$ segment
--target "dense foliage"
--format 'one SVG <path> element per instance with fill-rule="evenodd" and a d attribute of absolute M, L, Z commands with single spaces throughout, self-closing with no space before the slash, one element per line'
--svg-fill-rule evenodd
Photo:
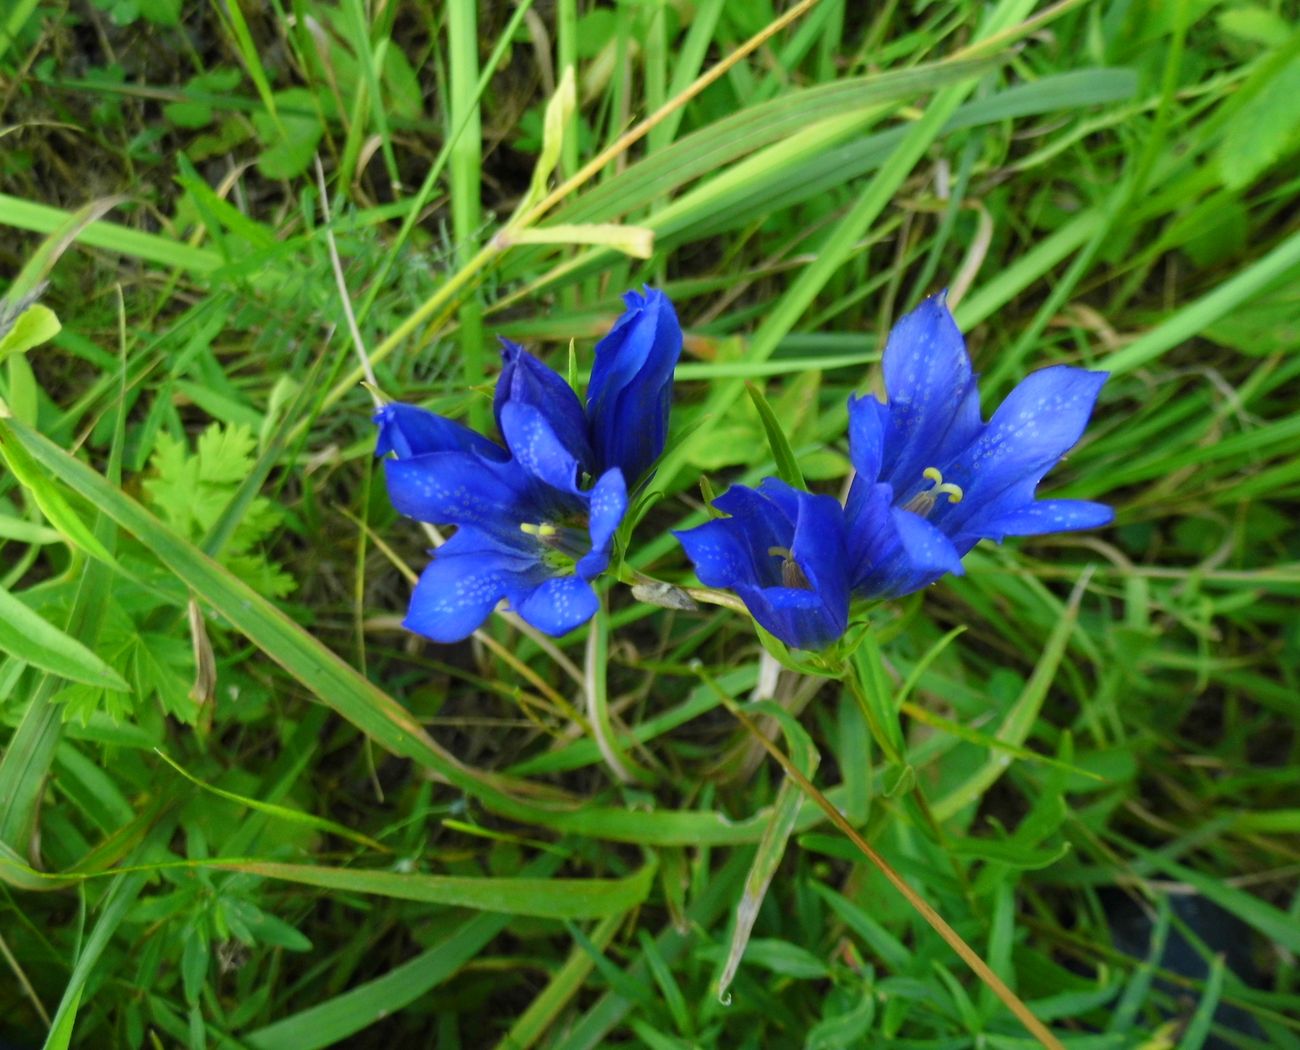
<path fill-rule="evenodd" d="M 0 1039 L 20 1046 L 909 1047 L 1029 1047 L 1076 1047 L 1300 1047 L 1298 715 L 1300 264 L 1300 21 L 1290 0 L 1085 0 L 472 2 L 11 0 L 0 15 Z M 702 587 L 675 533 L 702 526 L 733 484 L 815 502 L 850 493 L 850 401 L 886 392 L 878 362 L 891 327 L 944 287 L 980 378 L 984 418 L 1036 369 L 1109 372 L 1087 432 L 1040 494 L 1115 507 L 1113 525 L 975 546 L 961 575 L 873 605 L 865 622 L 833 623 L 834 658 L 784 650 L 731 597 Z M 581 520 L 600 476 L 666 448 L 647 485 L 628 479 L 615 537 L 591 529 L 572 558 L 612 552 L 611 566 L 538 561 L 537 589 L 565 579 L 601 593 L 581 627 L 555 638 L 505 609 L 463 641 L 437 645 L 400 626 L 436 536 L 394 509 L 376 449 L 375 403 L 415 404 L 495 439 L 502 336 L 552 366 L 513 396 L 521 409 L 550 408 L 550 383 L 613 394 L 591 417 L 590 476 L 562 509 Z M 685 332 L 670 423 L 592 365 L 631 288 L 667 295 Z"/>

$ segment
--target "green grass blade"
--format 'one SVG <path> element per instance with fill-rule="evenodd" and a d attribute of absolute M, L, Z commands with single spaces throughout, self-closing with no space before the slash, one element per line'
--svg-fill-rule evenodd
<path fill-rule="evenodd" d="M 2 58 L 10 46 L 16 41 L 18 34 L 36 9 L 38 0 L 16 0 L 3 21 L 0 25 L 0 58 Z"/>
<path fill-rule="evenodd" d="M 754 406 L 758 413 L 772 453 L 779 477 L 793 488 L 806 491 L 807 486 L 794 453 L 782 428 L 766 398 L 755 384 L 747 381 L 745 387 Z"/>
<path fill-rule="evenodd" d="M 448 980 L 485 948 L 510 922 L 509 915 L 485 913 L 475 916 L 454 930 L 438 944 L 383 975 L 333 997 L 324 1003 L 305 1009 L 243 1036 L 243 1042 L 256 1050 L 311 1050 L 336 1045 L 403 1009 Z"/>
<path fill-rule="evenodd" d="M 783 857 L 804 797 L 801 786 L 788 778 L 782 780 L 772 812 L 756 851 L 738 904 L 729 947 L 716 987 L 716 995 L 724 1004 L 732 1001 L 728 991 L 739 967 L 760 909 Z M 821 758 L 807 732 L 780 706 L 769 701 L 751 705 L 747 710 L 777 719 L 786 738 L 788 751 L 796 767 L 807 778 L 812 779 Z"/>
<path fill-rule="evenodd" d="M 648 862 L 634 874 L 621 879 L 498 878 L 473 876 L 437 876 L 243 860 L 214 862 L 214 867 L 334 890 L 499 913 L 557 919 L 598 918 L 629 910 L 643 903 L 652 885 L 656 864 Z"/>
<path fill-rule="evenodd" d="M 495 1050 L 526 1050 L 539 1040 L 567 1003 L 578 993 L 594 966 L 592 955 L 581 946 L 575 945 L 564 964 L 556 971 L 546 986 L 532 1001 L 523 1014 L 518 1017 L 507 1033 L 497 1045 Z M 588 935 L 588 939 L 600 952 L 607 948 L 620 927 L 626 920 L 626 915 L 616 914 L 603 919 Z"/>
<path fill-rule="evenodd" d="M 56 1013 L 45 1045 L 47 1049 L 65 1044 L 76 1018 L 83 991 L 120 925 L 146 885 L 149 877 L 145 872 L 136 871 L 116 876 L 103 900 L 98 918 L 89 936 L 79 952 Z M 144 858 L 163 848 L 174 830 L 174 819 L 166 819 L 155 828 L 137 851 L 137 856 Z"/>
<path fill-rule="evenodd" d="M 653 154 L 557 210 L 551 220 L 565 222 L 609 220 L 635 211 L 702 176 L 716 174 L 738 159 L 830 118 L 886 112 L 888 107 L 916 99 L 925 93 L 986 71 L 991 63 L 987 60 L 929 64 L 914 69 L 891 71 L 794 92 L 757 106 L 752 106 L 712 124 Z"/>
<path fill-rule="evenodd" d="M 165 266 L 201 275 L 211 273 L 223 264 L 219 254 L 211 250 L 196 248 L 179 241 L 100 220 L 91 223 L 78 232 L 76 239 L 79 243 Z M 44 234 L 53 233 L 69 220 L 70 212 L 0 193 L 0 224 Z"/>
<path fill-rule="evenodd" d="M 1218 905 L 1258 931 L 1270 942 L 1293 952 L 1300 951 L 1300 918 L 1277 907 L 1244 890 L 1231 886 L 1220 877 L 1209 875 L 1168 858 L 1160 853 L 1142 848 L 1133 843 L 1126 843 L 1128 849 L 1153 869 L 1186 883 L 1207 899 Z"/>
<path fill-rule="evenodd" d="M 1196 1009 L 1179 1042 L 1179 1050 L 1200 1050 L 1210 1036 L 1216 1012 L 1222 995 L 1226 970 L 1225 957 L 1220 953 L 1211 959 L 1209 972 L 1202 995 Z"/>
<path fill-rule="evenodd" d="M 449 165 L 453 227 L 459 265 L 464 267 L 475 254 L 482 229 L 481 192 L 482 139 L 479 100 L 475 87 L 478 75 L 477 5 L 466 3 L 451 3 L 447 8 L 449 98 L 448 129 L 461 129 L 452 146 Z M 461 359 L 465 386 L 472 389 L 482 383 L 487 373 L 487 355 L 484 345 L 481 306 L 475 298 L 468 297 L 459 311 Z M 470 404 L 470 421 L 478 430 L 486 429 L 489 417 L 487 405 L 476 397 Z"/>
<path fill-rule="evenodd" d="M 387 853 L 391 851 L 380 843 L 333 821 L 294 809 L 227 791 L 209 784 L 194 776 L 160 749 L 154 749 L 154 753 L 188 781 L 206 791 L 244 807 L 258 811 L 276 819 L 311 828 L 349 840 L 378 852 Z"/>
<path fill-rule="evenodd" d="M 1263 257 L 1221 284 L 1211 292 L 1184 307 L 1125 347 L 1106 356 L 1099 363 L 1100 367 L 1113 373 L 1124 373 L 1146 365 L 1168 351 L 1184 343 L 1233 310 L 1243 305 L 1277 281 L 1285 279 L 1300 267 L 1300 233 L 1293 233 Z"/>
<path fill-rule="evenodd" d="M 120 675 L 81 642 L 50 624 L 24 603 L 0 586 L 0 650 L 41 669 L 69 680 L 127 693 L 131 688 Z"/>
<path fill-rule="evenodd" d="M 1076 586 L 1065 609 L 1058 619 L 1029 680 L 1011 707 L 994 736 L 1000 742 L 1017 748 L 1023 745 L 1033 727 L 1064 654 L 1068 640 L 1076 627 L 1079 608 L 1088 579 L 1086 574 Z M 942 822 L 950 819 L 983 796 L 1008 768 L 1009 756 L 1001 754 L 991 756 L 960 785 L 932 804 L 931 808 L 936 820 Z"/>

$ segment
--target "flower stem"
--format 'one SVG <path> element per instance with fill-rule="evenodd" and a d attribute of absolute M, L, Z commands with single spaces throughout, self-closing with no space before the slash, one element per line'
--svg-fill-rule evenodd
<path fill-rule="evenodd" d="M 590 624 L 586 649 L 585 670 L 585 688 L 593 737 L 605 763 L 622 783 L 632 783 L 635 779 L 625 758 L 618 749 L 609 715 L 607 685 L 608 637 L 609 627 L 606 600 L 603 594 L 599 596 L 599 607 Z"/>
<path fill-rule="evenodd" d="M 847 660 L 844 665 L 841 680 L 847 685 L 857 704 L 873 736 L 888 760 L 900 768 L 907 764 L 904 755 L 900 752 L 898 743 L 886 729 L 878 717 L 870 701 L 854 660 Z"/>

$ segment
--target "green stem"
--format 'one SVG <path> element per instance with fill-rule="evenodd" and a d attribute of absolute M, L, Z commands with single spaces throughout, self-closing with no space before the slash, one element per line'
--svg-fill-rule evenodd
<path fill-rule="evenodd" d="M 453 230 L 462 272 L 472 261 L 482 222 L 481 198 L 481 125 L 476 85 L 478 70 L 477 6 L 474 0 L 453 0 L 448 6 L 448 32 L 450 115 L 448 130 L 464 127 L 452 149 L 450 165 Z M 487 376 L 484 359 L 481 304 L 469 298 L 459 310 L 460 340 L 466 385 L 471 388 L 480 385 Z M 487 405 L 477 397 L 470 402 L 470 422 L 476 429 L 485 430 L 489 420 Z"/>
<path fill-rule="evenodd" d="M 900 768 L 906 764 L 905 756 L 899 750 L 898 742 L 894 740 L 876 716 L 854 662 L 850 660 L 845 662 L 838 677 L 848 688 L 864 717 L 873 736 L 888 760 Z"/>
<path fill-rule="evenodd" d="M 598 610 L 590 625 L 587 642 L 585 668 L 585 686 L 593 737 L 605 763 L 622 783 L 634 783 L 633 768 L 619 749 L 613 730 L 608 707 L 607 677 L 609 621 L 605 596 L 600 595 Z"/>

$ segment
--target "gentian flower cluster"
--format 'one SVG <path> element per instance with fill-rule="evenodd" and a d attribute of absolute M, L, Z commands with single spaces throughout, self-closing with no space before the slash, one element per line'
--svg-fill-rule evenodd
<path fill-rule="evenodd" d="M 797 492 L 770 478 L 755 490 L 736 485 L 714 504 L 730 516 L 677 534 L 705 585 L 736 591 L 759 624 L 793 648 L 822 649 L 845 632 L 851 599 L 888 599 L 918 591 L 947 573 L 961 574 L 961 558 L 980 540 L 1098 527 L 1113 520 L 1111 507 L 1087 501 L 1035 499 L 1035 489 L 1044 476 L 1080 438 L 1107 374 L 1063 366 L 1049 367 L 1030 375 L 1014 389 L 986 424 L 981 417 L 977 385 L 965 344 L 942 297 L 936 295 L 901 320 L 890 334 L 882 359 L 887 401 L 867 397 L 850 399 L 850 456 L 856 472 L 844 507 L 826 497 Z"/>
<path fill-rule="evenodd" d="M 824 650 L 846 633 L 852 602 L 901 597 L 962 569 L 962 558 L 981 540 L 1090 528 L 1110 523 L 1114 512 L 1098 502 L 1035 498 L 1039 482 L 1081 436 L 1107 374 L 1063 366 L 1044 368 L 1022 381 L 985 423 L 966 345 L 941 295 L 929 298 L 894 327 L 881 358 L 887 399 L 849 399 L 849 453 L 855 472 L 845 503 L 768 478 L 755 489 L 736 484 L 713 504 L 727 516 L 676 534 L 704 585 L 737 593 L 759 625 L 793 649 Z M 625 295 L 627 310 L 597 347 L 585 406 L 564 379 L 518 345 L 503 340 L 503 365 L 492 405 L 503 445 L 431 412 L 403 404 L 386 405 L 376 415 L 391 501 L 406 516 L 458 530 L 434 555 L 415 588 L 404 626 L 439 642 L 459 641 L 475 631 L 502 598 L 535 628 L 558 636 L 589 620 L 599 606 L 591 582 L 608 568 L 615 536 L 633 493 L 646 482 L 665 444 L 675 368 L 683 339 L 672 305 L 661 292 Z"/>
<path fill-rule="evenodd" d="M 614 537 L 627 509 L 629 492 L 644 484 L 666 441 L 672 377 L 682 346 L 682 335 L 672 304 L 660 291 L 626 294 L 627 311 L 598 344 L 585 407 L 566 381 L 523 348 L 503 340 L 503 367 L 495 390 L 494 413 L 504 447 L 459 423 L 411 405 L 391 404 L 379 409 L 377 456 L 393 455 L 384 463 L 391 502 L 400 513 L 431 524 L 456 526 L 457 532 L 436 552 L 414 590 L 404 626 L 438 642 L 455 642 L 470 636 L 503 598 L 529 623 L 550 635 L 564 634 L 588 620 L 599 606 L 591 582 L 608 568 Z"/>

